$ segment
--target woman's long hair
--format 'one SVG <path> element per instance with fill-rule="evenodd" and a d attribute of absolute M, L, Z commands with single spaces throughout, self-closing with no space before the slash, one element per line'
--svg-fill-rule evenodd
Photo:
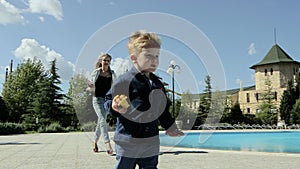
<path fill-rule="evenodd" d="M 108 59 L 112 60 L 112 56 L 107 53 L 103 53 L 105 54 L 100 55 L 95 65 L 95 67 L 96 69 L 102 67 L 102 60 L 106 58 L 110 58 Z M 109 67 L 108 65 L 108 70 L 111 71 L 110 65 Z"/>

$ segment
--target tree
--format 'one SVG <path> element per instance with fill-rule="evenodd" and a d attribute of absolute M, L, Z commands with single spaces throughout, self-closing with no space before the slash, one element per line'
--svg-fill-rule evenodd
<path fill-rule="evenodd" d="M 70 81 L 70 86 L 69 90 L 68 95 L 71 99 L 71 104 L 75 111 L 79 121 L 82 124 L 87 123 L 92 121 L 96 121 L 97 117 L 96 113 L 94 111 L 92 104 L 92 94 L 85 89 L 87 89 L 87 85 L 86 83 L 87 79 L 83 74 L 79 73 L 74 75 Z M 115 124 L 115 121 L 109 117 L 108 117 L 110 125 Z"/>
<path fill-rule="evenodd" d="M 208 113 L 207 116 L 205 123 L 212 125 L 216 125 L 214 124 L 219 123 L 224 112 L 225 105 L 226 99 L 226 92 L 225 92 L 216 91 L 212 93 L 211 101 L 211 105 Z"/>
<path fill-rule="evenodd" d="M 65 126 L 69 126 L 71 123 L 71 118 L 73 115 L 68 113 L 66 110 L 69 110 L 70 106 L 70 105 L 65 104 L 65 100 L 69 98 L 66 95 L 62 93 L 62 90 L 59 85 L 61 84 L 60 77 L 57 72 L 58 68 L 56 66 L 56 59 L 54 59 L 51 63 L 51 67 L 49 73 L 49 86 L 47 95 L 50 99 L 49 105 L 50 117 L 51 120 L 54 121 L 60 122 L 60 123 L 63 127 Z"/>
<path fill-rule="evenodd" d="M 22 122 L 22 115 L 31 113 L 28 111 L 32 101 L 34 100 L 35 94 L 38 90 L 38 84 L 40 79 L 43 74 L 44 69 L 41 62 L 35 58 L 32 60 L 29 59 L 17 66 L 16 70 L 9 75 L 6 82 L 4 84 L 3 90 L 2 92 L 4 101 L 8 111 L 8 122 Z"/>
<path fill-rule="evenodd" d="M 244 116 L 242 110 L 241 111 L 239 103 L 236 103 L 231 107 L 230 112 L 226 113 L 222 116 L 221 122 L 224 123 L 234 124 L 243 123 L 244 121 Z"/>
<path fill-rule="evenodd" d="M 71 106 L 65 103 L 68 98 L 65 94 L 62 93 L 62 89 L 58 86 L 61 84 L 60 77 L 57 72 L 56 63 L 56 59 L 50 62 L 51 66 L 49 71 L 45 72 L 38 81 L 37 86 L 37 91 L 34 96 L 35 96 L 28 111 L 29 112 L 33 112 L 22 116 L 27 120 L 25 121 L 31 122 L 38 118 L 41 125 L 45 126 L 51 124 L 49 123 L 57 122 L 64 127 L 70 126 L 73 118 L 74 111 L 72 112 Z"/>
<path fill-rule="evenodd" d="M 180 119 L 183 123 L 183 125 L 182 129 L 184 129 L 188 130 L 192 128 L 194 124 L 196 118 L 196 114 L 194 109 L 192 109 L 186 105 L 182 105 L 180 109 L 180 115 L 179 113 Z"/>
<path fill-rule="evenodd" d="M 292 110 L 291 111 L 291 115 L 290 124 L 300 124 L 300 99 L 297 99 L 296 103 L 294 105 Z"/>
<path fill-rule="evenodd" d="M 0 122 L 4 122 L 7 121 L 8 117 L 8 111 L 4 101 L 2 97 L 0 95 Z"/>
<path fill-rule="evenodd" d="M 182 94 L 181 101 L 183 105 L 185 105 L 191 108 L 192 108 L 193 104 L 192 106 L 193 102 L 192 94 L 188 91 L 183 93 Z"/>
<path fill-rule="evenodd" d="M 50 90 L 50 83 L 49 79 L 48 74 L 44 73 L 40 78 L 37 84 L 37 92 L 35 93 L 33 101 L 32 101 L 28 110 L 29 113 L 22 116 L 24 118 L 24 122 L 27 123 L 38 123 L 43 126 L 46 126 L 50 124 L 52 120 L 51 117 L 51 99 L 48 95 Z"/>
<path fill-rule="evenodd" d="M 296 90 L 294 86 L 292 81 L 288 81 L 287 89 L 284 92 L 281 100 L 280 109 L 280 116 L 282 121 L 283 119 L 288 126 L 290 123 L 290 115 L 292 108 L 293 110 L 293 105 L 295 104 L 297 96 L 296 95 Z"/>
<path fill-rule="evenodd" d="M 280 109 L 280 116 L 282 120 L 284 120 L 287 125 L 291 124 L 291 121 L 293 121 L 291 114 L 292 110 L 294 107 L 297 100 L 298 98 L 299 100 L 300 90 L 300 76 L 298 75 L 295 76 L 297 77 L 293 80 L 289 80 L 288 83 L 287 88 L 284 92 L 281 100 Z M 295 116 L 295 115 L 296 114 L 292 115 Z"/>
<path fill-rule="evenodd" d="M 273 102 L 274 96 L 272 85 L 271 81 L 270 80 L 268 76 L 265 82 L 266 90 L 262 93 L 261 94 L 262 98 L 262 102 L 259 106 L 259 108 L 261 111 L 257 114 L 257 118 L 261 120 L 264 124 L 276 124 L 277 122 L 277 112 L 273 110 L 276 110 L 276 107 Z"/>
<path fill-rule="evenodd" d="M 197 115 L 194 126 L 199 126 L 203 124 L 204 124 L 209 112 L 211 105 L 211 99 L 212 95 L 211 88 L 212 90 L 211 83 L 211 79 L 209 75 L 207 75 L 205 81 L 206 85 L 204 91 L 203 89 L 203 94 L 200 94 L 200 102 Z"/>
<path fill-rule="evenodd" d="M 183 122 L 183 129 L 191 129 L 193 126 L 195 122 L 197 113 L 197 109 L 196 111 L 193 107 L 193 98 L 192 94 L 188 91 L 183 93 L 182 92 L 181 103 L 181 104 L 179 116 L 180 118 Z"/>

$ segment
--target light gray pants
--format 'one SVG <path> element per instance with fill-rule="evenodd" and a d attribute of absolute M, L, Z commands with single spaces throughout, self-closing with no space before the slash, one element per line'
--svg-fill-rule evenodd
<path fill-rule="evenodd" d="M 102 133 L 102 137 L 105 144 L 106 143 L 110 141 L 108 132 L 106 118 L 107 120 L 107 113 L 104 108 L 103 103 L 104 105 L 104 98 L 98 97 L 93 97 L 93 106 L 96 113 L 98 117 L 97 125 L 95 131 L 95 137 L 94 135 L 95 142 L 99 142 L 98 141 Z"/>

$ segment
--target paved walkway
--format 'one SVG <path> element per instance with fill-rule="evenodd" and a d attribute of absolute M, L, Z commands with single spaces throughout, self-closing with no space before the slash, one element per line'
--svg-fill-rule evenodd
<path fill-rule="evenodd" d="M 97 169 L 113 169 L 116 163 L 115 156 L 108 156 L 104 151 L 97 153 L 92 152 L 92 133 L 85 133 L 62 133 L 40 134 L 26 134 L 18 135 L 0 136 L 0 169 Z M 298 169 L 300 165 L 300 154 L 261 153 L 253 152 L 223 151 L 180 148 L 175 148 L 161 147 L 162 154 L 159 157 L 159 168 L 162 169 Z M 104 144 L 100 144 L 100 149 L 105 151 Z"/>

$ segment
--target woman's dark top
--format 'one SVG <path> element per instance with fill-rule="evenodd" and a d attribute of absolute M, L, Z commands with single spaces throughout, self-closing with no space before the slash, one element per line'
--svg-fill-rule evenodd
<path fill-rule="evenodd" d="M 108 92 L 111 86 L 112 80 L 112 76 L 108 77 L 106 77 L 99 75 L 95 83 L 95 95 L 96 97 L 100 97 L 105 98 L 106 93 Z"/>

